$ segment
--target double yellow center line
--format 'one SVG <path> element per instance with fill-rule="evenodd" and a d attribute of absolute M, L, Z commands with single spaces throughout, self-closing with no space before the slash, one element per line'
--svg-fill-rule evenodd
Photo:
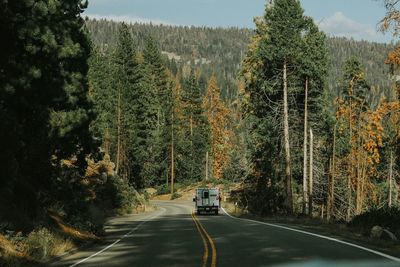
<path fill-rule="evenodd" d="M 208 244 L 210 245 L 212 253 L 211 260 L 211 267 L 216 267 L 217 255 L 215 245 L 212 239 L 203 226 L 193 211 L 191 215 L 193 220 L 202 239 L 204 248 L 203 260 L 203 264 L 202 267 L 206 267 L 207 265 L 209 254 L 209 249 Z"/>

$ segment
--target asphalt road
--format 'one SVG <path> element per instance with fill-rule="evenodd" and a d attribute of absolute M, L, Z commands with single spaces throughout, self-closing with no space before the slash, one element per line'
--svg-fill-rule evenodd
<path fill-rule="evenodd" d="M 222 210 L 219 216 L 205 215 L 197 216 L 192 213 L 193 207 L 192 203 L 164 201 L 157 201 L 158 210 L 150 213 L 122 217 L 111 220 L 107 226 L 107 238 L 105 242 L 80 251 L 64 258 L 50 266 L 114 267 L 153 266 L 219 266 L 223 267 L 239 266 L 243 267 L 248 266 L 400 266 L 400 259 L 394 258 L 360 247 L 356 247 L 349 244 L 278 225 L 271 225 L 260 222 L 233 218 L 227 215 Z"/>

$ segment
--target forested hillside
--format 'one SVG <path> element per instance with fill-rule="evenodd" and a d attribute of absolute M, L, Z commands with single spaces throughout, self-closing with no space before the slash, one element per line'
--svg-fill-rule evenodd
<path fill-rule="evenodd" d="M 171 69 L 176 72 L 175 64 L 181 67 L 189 63 L 194 63 L 201 68 L 203 76 L 208 77 L 215 71 L 221 88 L 223 98 L 233 99 L 236 97 L 237 79 L 241 64 L 247 49 L 250 38 L 254 35 L 254 31 L 249 29 L 227 28 L 185 27 L 138 24 L 129 25 L 129 29 L 138 48 L 143 49 L 146 36 L 151 36 L 166 56 L 173 60 Z M 342 68 L 346 60 L 352 56 L 358 57 L 365 68 L 367 80 L 383 89 L 391 86 L 388 79 L 389 67 L 384 63 L 389 51 L 394 50 L 394 45 L 388 44 L 373 43 L 365 41 L 357 41 L 344 38 L 333 37 L 327 39 L 327 45 L 329 52 L 329 61 L 328 84 L 330 88 L 336 87 L 343 74 Z M 121 23 L 103 20 L 88 20 L 86 23 L 93 42 L 98 46 L 115 46 L 117 39 L 118 27 Z"/>
<path fill-rule="evenodd" d="M 118 33 L 118 40 L 115 47 L 96 46 L 90 64 L 89 83 L 94 101 L 94 109 L 98 115 L 93 123 L 92 128 L 97 139 L 102 140 L 102 151 L 116 163 L 116 173 L 139 189 L 151 186 L 168 186 L 169 181 L 190 182 L 200 181 L 208 175 L 212 178 L 216 173 L 219 179 L 230 161 L 226 159 L 232 153 L 233 133 L 237 127 L 238 121 L 237 114 L 239 106 L 234 104 L 230 107 L 220 99 L 220 89 L 216 79 L 213 75 L 208 76 L 199 68 L 194 65 L 178 65 L 172 70 L 168 60 L 163 56 L 154 39 L 148 35 L 144 37 L 144 46 L 140 49 L 133 41 L 131 33 L 127 24 L 121 24 Z M 206 166 L 211 167 L 208 172 Z"/>

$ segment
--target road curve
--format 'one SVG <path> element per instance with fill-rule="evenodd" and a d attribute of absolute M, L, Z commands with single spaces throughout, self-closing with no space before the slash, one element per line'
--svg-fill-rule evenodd
<path fill-rule="evenodd" d="M 111 220 L 106 228 L 107 238 L 105 242 L 66 257 L 50 266 L 69 267 L 81 266 L 85 267 L 142 266 L 219 266 L 223 267 L 242 266 L 400 266 L 400 261 L 396 263 L 396 258 L 390 259 L 356 247 L 305 233 L 248 220 L 235 219 L 223 213 L 218 216 L 195 216 L 192 212 L 193 208 L 191 203 L 164 201 L 154 201 L 159 209 L 150 213 L 126 216 Z"/>

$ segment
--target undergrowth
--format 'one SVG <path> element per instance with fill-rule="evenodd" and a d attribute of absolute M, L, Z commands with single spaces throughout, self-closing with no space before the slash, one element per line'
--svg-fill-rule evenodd
<path fill-rule="evenodd" d="M 357 228 L 361 230 L 364 235 L 369 235 L 372 227 L 376 226 L 380 226 L 389 230 L 394 233 L 398 237 L 400 237 L 400 208 L 396 207 L 389 208 L 389 207 L 379 209 L 375 209 L 368 211 L 353 218 L 353 219 L 349 224 L 350 227 Z"/>

